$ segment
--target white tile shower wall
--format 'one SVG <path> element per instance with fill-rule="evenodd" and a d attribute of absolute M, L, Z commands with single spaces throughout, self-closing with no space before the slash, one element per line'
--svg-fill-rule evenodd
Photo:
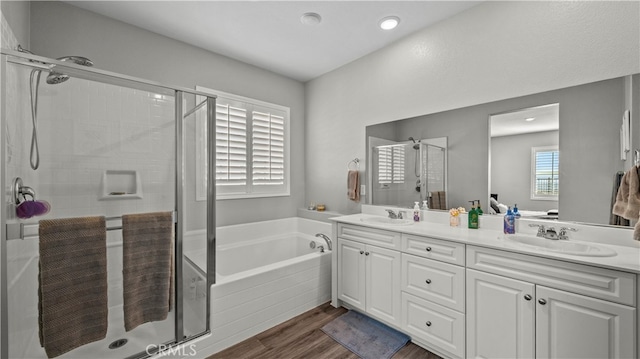
<path fill-rule="evenodd" d="M 36 191 L 37 198 L 49 201 L 53 209 L 47 216 L 25 220 L 34 223 L 39 219 L 94 215 L 118 216 L 129 213 L 171 210 L 174 208 L 175 169 L 173 98 L 74 78 L 60 85 L 48 85 L 41 79 L 38 113 L 38 133 L 40 153 L 40 168 L 34 172 L 29 165 L 29 150 L 31 135 L 31 117 L 29 101 L 29 68 L 9 65 L 6 72 L 7 119 L 6 123 L 7 155 L 5 159 L 7 183 L 19 176 Z M 7 262 L 10 357 L 46 358 L 38 342 L 37 306 L 38 244 L 37 239 L 7 241 Z M 108 340 L 125 335 L 122 321 L 122 252 L 120 231 L 109 231 L 108 236 L 108 278 L 110 317 Z M 144 198 L 138 199 L 100 200 L 102 192 L 102 173 L 106 170 L 135 170 L 140 172 Z M 172 319 L 156 327 L 144 345 L 134 350 L 130 355 L 143 350 L 146 344 L 161 342 L 172 339 Z M 11 203 L 5 203 L 8 221 L 16 221 L 15 208 Z M 138 330 L 149 331 L 146 326 L 125 334 L 128 338 L 140 337 Z"/>

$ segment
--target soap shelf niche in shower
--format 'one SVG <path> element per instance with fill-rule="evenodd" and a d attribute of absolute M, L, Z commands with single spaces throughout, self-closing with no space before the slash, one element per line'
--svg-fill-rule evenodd
<path fill-rule="evenodd" d="M 100 200 L 135 199 L 143 199 L 141 180 L 138 171 L 132 170 L 107 170 L 103 172 L 102 183 L 102 195 Z"/>

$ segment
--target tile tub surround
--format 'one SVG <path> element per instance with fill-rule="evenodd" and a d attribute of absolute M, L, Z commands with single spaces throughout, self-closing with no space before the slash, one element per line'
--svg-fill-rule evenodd
<path fill-rule="evenodd" d="M 220 227 L 216 228 L 217 256 L 227 255 L 233 257 L 218 260 L 216 266 L 230 264 L 231 268 L 217 267 L 216 282 L 211 288 L 211 335 L 194 341 L 198 348 L 198 354 L 212 354 L 224 349 L 328 301 L 331 294 L 331 250 L 321 254 L 317 247 L 313 250 L 309 248 L 310 240 L 327 247 L 323 240 L 315 237 L 315 233 L 324 233 L 330 236 L 332 224 L 298 217 L 273 220 Z M 202 231 L 194 231 L 185 235 L 184 254 L 200 267 L 205 265 L 201 238 L 206 234 Z M 292 248 L 285 248 L 286 253 L 269 253 L 270 249 L 287 242 L 292 244 Z M 278 261 L 269 264 L 263 260 L 270 258 Z M 273 241 L 273 245 L 262 246 L 262 243 Z"/>

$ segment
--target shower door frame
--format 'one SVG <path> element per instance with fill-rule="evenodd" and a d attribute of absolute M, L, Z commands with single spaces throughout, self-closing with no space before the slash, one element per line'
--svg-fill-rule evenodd
<path fill-rule="evenodd" d="M 72 77 L 160 94 L 174 96 L 175 116 L 175 178 L 176 182 L 175 193 L 175 203 L 176 219 L 174 267 L 175 289 L 175 326 L 174 341 L 169 344 L 165 343 L 167 349 L 180 345 L 186 342 L 210 333 L 211 304 L 210 289 L 215 282 L 215 250 L 216 246 L 215 227 L 215 178 L 210 170 L 215 169 L 215 141 L 208 141 L 207 148 L 208 159 L 207 164 L 208 179 L 207 184 L 206 239 L 207 256 L 206 290 L 206 329 L 202 332 L 185 338 L 183 322 L 183 283 L 182 279 L 183 265 L 183 234 L 186 222 L 184 196 L 186 172 L 185 165 L 185 143 L 184 124 L 185 118 L 183 106 L 184 93 L 206 97 L 207 110 L 208 132 L 209 139 L 215 138 L 215 112 L 216 96 L 191 89 L 173 86 L 125 75 L 35 55 L 2 48 L 0 52 L 0 74 L 2 95 L 0 101 L 0 114 L 2 121 L 0 127 L 0 189 L 0 219 L 2 234 L 0 242 L 0 358 L 8 357 L 8 320 L 7 265 L 7 207 L 7 194 L 4 189 L 9 188 L 6 178 L 6 99 L 6 76 L 8 63 L 41 69 L 48 71 L 55 69 Z M 155 354 L 133 357 L 148 357 Z"/>

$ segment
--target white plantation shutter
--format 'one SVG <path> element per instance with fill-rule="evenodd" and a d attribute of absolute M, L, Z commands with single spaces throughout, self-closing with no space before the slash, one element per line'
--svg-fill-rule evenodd
<path fill-rule="evenodd" d="M 228 104 L 218 104 L 216 107 L 216 185 L 221 186 L 239 185 L 244 186 L 247 182 L 247 110 Z"/>
<path fill-rule="evenodd" d="M 379 172 L 378 180 L 379 184 L 400 184 L 404 183 L 405 163 L 405 152 L 404 145 L 392 145 L 388 146 L 380 146 L 378 149 L 378 174 Z"/>
<path fill-rule="evenodd" d="M 196 87 L 198 91 L 209 92 L 217 96 L 216 113 L 216 193 L 217 199 L 249 198 L 256 197 L 285 196 L 290 195 L 289 176 L 289 139 L 288 135 L 289 117 L 289 108 L 200 87 Z M 203 135 L 203 130 L 206 134 L 206 125 L 199 123 L 197 138 L 197 148 L 200 167 L 206 167 L 206 139 Z M 204 199 L 206 174 L 197 176 L 196 185 L 198 200 Z M 201 111 L 207 111 L 205 106 Z"/>
<path fill-rule="evenodd" d="M 284 158 L 285 146 L 285 122 L 283 116 L 275 114 L 274 111 L 261 111 L 254 110 L 252 113 L 252 129 L 253 133 L 252 144 L 252 180 L 254 185 L 283 185 L 285 178 Z"/>

